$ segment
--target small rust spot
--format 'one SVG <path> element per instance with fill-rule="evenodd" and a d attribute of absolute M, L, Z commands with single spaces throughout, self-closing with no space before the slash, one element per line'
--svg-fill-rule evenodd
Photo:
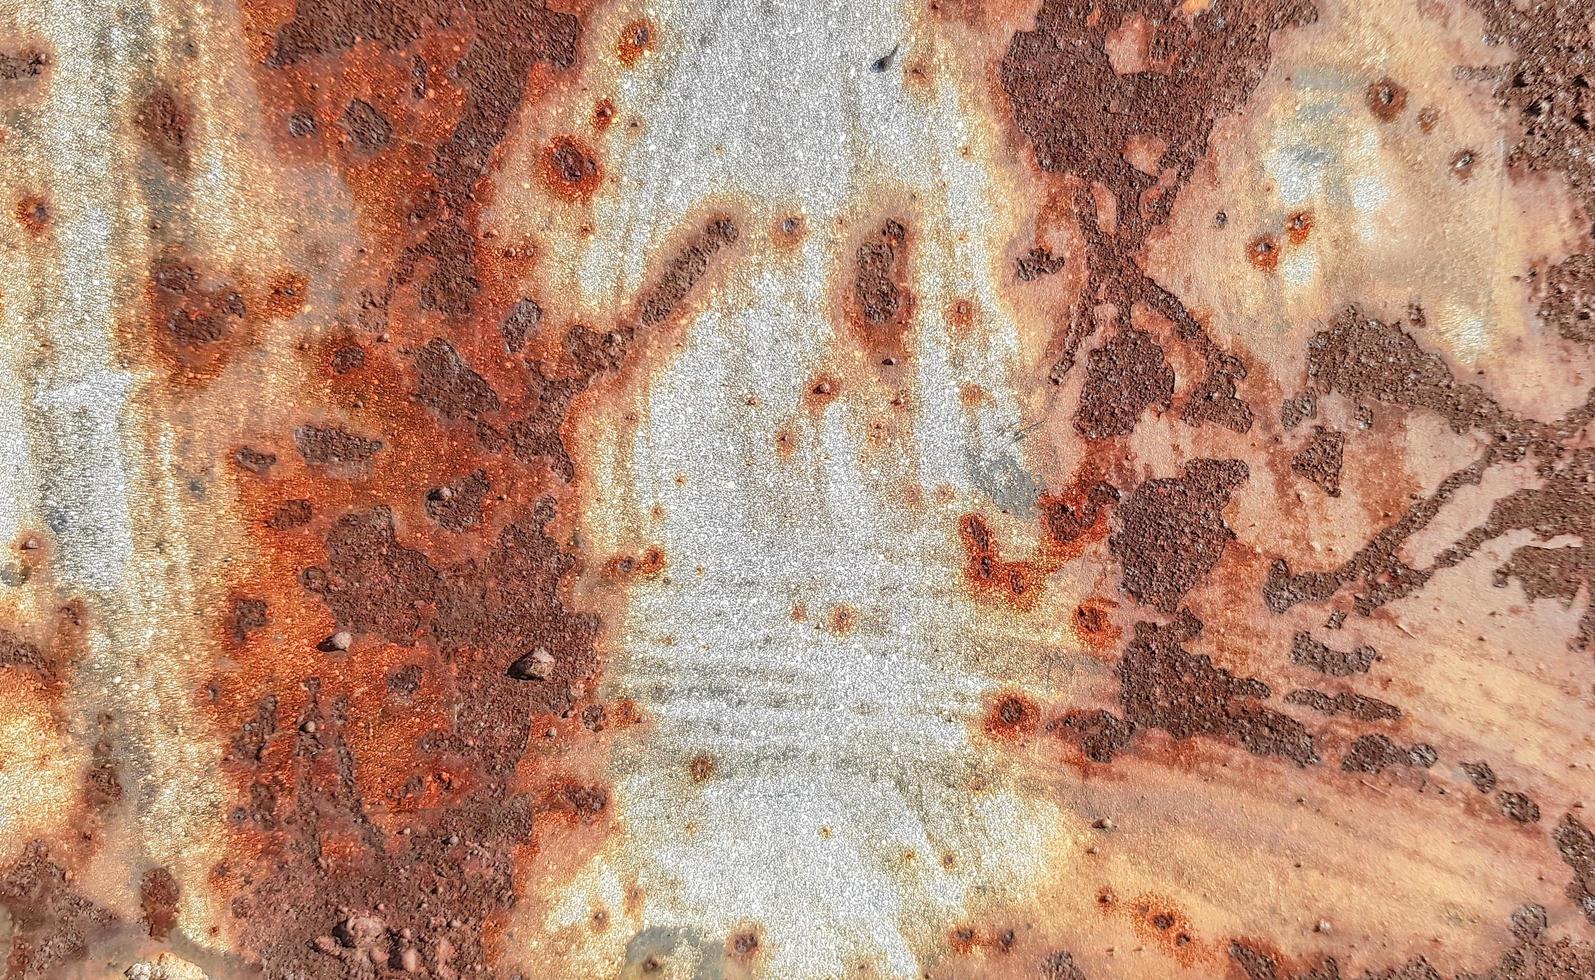
<path fill-rule="evenodd" d="M 713 758 L 706 754 L 700 754 L 693 757 L 689 765 L 689 777 L 694 784 L 702 785 L 714 776 L 716 768 Z"/>
<path fill-rule="evenodd" d="M 1476 155 L 1473 150 L 1465 148 L 1459 151 L 1452 157 L 1449 165 L 1451 173 L 1459 180 L 1465 182 L 1469 180 L 1476 161 Z"/>
<path fill-rule="evenodd" d="M 744 928 L 733 934 L 729 939 L 727 945 L 729 955 L 734 959 L 745 963 L 756 957 L 761 947 L 761 941 L 758 932 L 752 928 Z"/>
<path fill-rule="evenodd" d="M 845 603 L 839 603 L 832 607 L 828 615 L 827 624 L 831 631 L 838 635 L 847 635 L 852 633 L 858 625 L 859 613 L 853 606 Z"/>
<path fill-rule="evenodd" d="M 1407 101 L 1407 91 L 1388 76 L 1369 85 L 1366 94 L 1366 102 L 1371 112 L 1382 122 L 1391 122 L 1404 111 Z"/>
<path fill-rule="evenodd" d="M 1300 245 L 1307 241 L 1314 224 L 1314 216 L 1310 211 L 1302 210 L 1290 215 L 1286 223 L 1286 231 L 1289 242 L 1293 245 Z"/>
<path fill-rule="evenodd" d="M 572 136 L 559 136 L 552 140 L 541 157 L 539 168 L 544 183 L 560 197 L 570 201 L 584 201 L 592 197 L 602 181 L 601 170 L 593 154 Z"/>
<path fill-rule="evenodd" d="M 639 59 L 655 45 L 656 29 L 648 19 L 639 19 L 631 22 L 622 29 L 616 50 L 620 61 L 627 67 L 633 67 Z"/>
<path fill-rule="evenodd" d="M 841 384 L 836 378 L 830 375 L 820 375 L 810 383 L 804 395 L 804 400 L 811 411 L 818 412 L 822 411 L 833 401 L 837 398 L 841 388 Z"/>
<path fill-rule="evenodd" d="M 1252 240 L 1247 247 L 1248 258 L 1252 265 L 1260 270 L 1271 271 L 1276 268 L 1279 260 L 1279 245 L 1276 237 L 1272 235 L 1262 235 Z"/>
<path fill-rule="evenodd" d="M 31 195 L 22 198 L 16 203 L 15 214 L 20 225 L 32 236 L 36 237 L 42 234 L 49 225 L 50 213 L 44 197 L 37 195 Z"/>
<path fill-rule="evenodd" d="M 594 129 L 600 132 L 607 130 L 614 120 L 616 113 L 616 108 L 612 100 L 606 98 L 601 100 L 595 105 L 592 116 L 592 122 Z"/>
<path fill-rule="evenodd" d="M 992 698 L 987 708 L 983 724 L 984 733 L 993 739 L 1010 744 L 1023 741 L 1034 735 L 1039 725 L 1041 711 L 1034 700 L 1023 694 L 1008 690 Z"/>

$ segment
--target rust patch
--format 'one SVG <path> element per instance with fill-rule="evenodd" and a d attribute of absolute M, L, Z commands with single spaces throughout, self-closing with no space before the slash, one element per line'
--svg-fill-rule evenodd
<path fill-rule="evenodd" d="M 617 53 L 621 63 L 628 67 L 633 67 L 642 56 L 654 47 L 658 30 L 648 19 L 639 19 L 631 22 L 622 28 L 617 45 Z"/>
<path fill-rule="evenodd" d="M 1018 692 L 1006 691 L 989 698 L 982 726 L 984 732 L 989 738 L 1004 743 L 1013 744 L 1027 740 L 1035 734 L 1040 722 L 1040 709 L 1032 699 Z"/>
<path fill-rule="evenodd" d="M 51 217 L 47 201 L 43 196 L 31 195 L 19 199 L 15 207 L 14 213 L 18 222 L 30 236 L 37 237 L 43 234 L 48 227 Z"/>
<path fill-rule="evenodd" d="M 1390 78 L 1386 77 L 1370 84 L 1366 92 L 1365 98 L 1368 108 L 1379 121 L 1387 123 L 1394 121 L 1405 109 L 1408 97 L 1406 89 Z"/>
<path fill-rule="evenodd" d="M 1123 588 L 1139 602 L 1167 613 L 1173 613 L 1184 596 L 1216 566 L 1226 546 L 1235 537 L 1220 513 L 1233 491 L 1248 478 L 1248 468 L 1239 460 L 1200 459 L 1187 464 L 1183 477 L 1152 480 L 1142 483 L 1118 509 L 1118 531 L 1108 538 L 1109 549 L 1122 565 Z"/>
<path fill-rule="evenodd" d="M 558 196 L 568 201 L 585 201 L 591 198 L 602 182 L 602 173 L 593 153 L 574 137 L 561 136 L 555 138 L 544 151 L 540 159 L 539 172 L 544 183 Z"/>
<path fill-rule="evenodd" d="M 958 528 L 966 554 L 965 577 L 977 599 L 1005 606 L 1020 611 L 1027 611 L 1035 607 L 1043 588 L 1043 575 L 1034 563 L 1002 560 L 991 527 L 977 514 L 967 514 L 960 518 Z"/>

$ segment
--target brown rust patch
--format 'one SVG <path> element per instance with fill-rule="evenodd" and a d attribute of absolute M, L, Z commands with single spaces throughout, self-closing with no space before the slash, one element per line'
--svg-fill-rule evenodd
<path fill-rule="evenodd" d="M 1287 238 L 1291 245 L 1298 246 L 1304 244 L 1308 239 L 1314 225 L 1314 216 L 1312 212 L 1303 210 L 1292 213 L 1286 220 L 1285 227 Z"/>
<path fill-rule="evenodd" d="M 894 218 L 887 220 L 857 248 L 850 292 L 846 300 L 847 319 L 865 349 L 879 356 L 899 356 L 903 355 L 902 338 L 914 309 L 914 298 L 908 287 L 910 234 L 906 224 Z"/>
<path fill-rule="evenodd" d="M 1016 744 L 1027 740 L 1035 734 L 1040 724 L 1041 710 L 1033 699 L 1017 691 L 1004 691 L 988 697 L 982 725 L 982 729 L 987 737 L 1006 744 Z"/>
<path fill-rule="evenodd" d="M 562 199 L 575 202 L 586 201 L 594 195 L 602 182 L 602 172 L 592 151 L 572 136 L 558 136 L 546 147 L 539 159 L 538 172 L 545 185 Z"/>
<path fill-rule="evenodd" d="M 1379 121 L 1387 123 L 1394 121 L 1405 109 L 1408 97 L 1406 89 L 1389 77 L 1385 77 L 1369 85 L 1365 94 L 1365 100 L 1368 108 Z"/>
<path fill-rule="evenodd" d="M 14 213 L 17 221 L 30 236 L 37 237 L 43 234 L 49 225 L 51 215 L 46 199 L 40 195 L 29 195 L 20 198 L 15 206 Z"/>
<path fill-rule="evenodd" d="M 632 68 L 642 56 L 654 47 L 657 37 L 657 28 L 649 19 L 637 19 L 627 24 L 622 28 L 617 44 L 617 54 L 622 64 Z"/>
<path fill-rule="evenodd" d="M 1146 332 L 1132 327 L 1120 330 L 1105 343 L 1090 352 L 1087 361 L 1087 374 L 1074 420 L 1075 430 L 1088 439 L 1102 439 L 1129 434 L 1143 412 L 1149 408 L 1168 408 L 1174 391 L 1174 373 L 1165 360 L 1163 348 Z"/>
<path fill-rule="evenodd" d="M 1249 476 L 1246 464 L 1238 460 L 1197 459 L 1188 464 L 1182 477 L 1150 480 L 1140 485 L 1118 509 L 1118 531 L 1108 538 L 1109 549 L 1121 564 L 1124 589 L 1137 601 L 1167 613 L 1173 613 L 1185 595 L 1215 567 L 1234 534 L 1223 520 L 1222 511 L 1230 496 Z"/>
<path fill-rule="evenodd" d="M 992 530 L 983 518 L 975 514 L 967 514 L 959 519 L 958 529 L 966 555 L 964 574 L 976 599 L 1027 612 L 1035 607 L 1043 588 L 1043 572 L 1032 562 L 1006 561 L 1001 558 Z"/>

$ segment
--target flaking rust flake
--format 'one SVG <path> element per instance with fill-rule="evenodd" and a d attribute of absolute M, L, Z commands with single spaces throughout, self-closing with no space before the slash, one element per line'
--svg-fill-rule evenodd
<path fill-rule="evenodd" d="M 946 978 L 1344 980 L 1571 980 L 1595 977 L 1595 192 L 1595 16 L 1584 4 L 1498 0 L 915 0 L 827 5 L 598 0 L 231 0 L 143 5 L 22 0 L 0 14 L 0 542 L 0 975 L 12 978 Z"/>

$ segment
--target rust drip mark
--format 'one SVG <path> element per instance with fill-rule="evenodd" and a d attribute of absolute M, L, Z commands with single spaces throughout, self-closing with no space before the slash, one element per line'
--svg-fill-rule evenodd
<path fill-rule="evenodd" d="M 617 44 L 617 54 L 621 63 L 627 67 L 633 67 L 644 54 L 653 49 L 656 42 L 657 28 L 647 19 L 638 19 L 629 23 L 622 28 Z"/>
<path fill-rule="evenodd" d="M 1005 561 L 1000 557 L 993 533 L 985 520 L 977 514 L 967 514 L 959 519 L 958 529 L 966 552 L 965 575 L 976 599 L 1021 611 L 1028 611 L 1034 608 L 1040 597 L 1043 586 L 1043 573 L 1031 562 Z"/>
<path fill-rule="evenodd" d="M 538 171 L 545 185 L 562 199 L 573 202 L 585 202 L 595 194 L 602 181 L 601 169 L 591 150 L 573 136 L 560 136 L 553 139 L 540 157 Z"/>
<path fill-rule="evenodd" d="M 1279 245 L 1276 236 L 1269 234 L 1265 234 L 1254 239 L 1247 245 L 1247 253 L 1248 261 L 1256 268 L 1266 272 L 1270 272 L 1276 269 L 1279 261 Z"/>
<path fill-rule="evenodd" d="M 878 358 L 903 356 L 902 338 L 913 312 L 914 298 L 908 287 L 910 234 L 903 222 L 889 218 L 857 248 L 850 294 L 846 302 L 847 318 L 861 344 Z"/>
<path fill-rule="evenodd" d="M 989 697 L 981 728 L 990 739 L 1011 745 L 1028 741 L 1036 732 L 1040 723 L 1040 709 L 1033 699 L 1017 691 L 1006 691 Z"/>
<path fill-rule="evenodd" d="M 1368 108 L 1379 121 L 1386 123 L 1394 121 L 1405 109 L 1408 97 L 1407 90 L 1388 76 L 1368 85 L 1365 97 Z"/>
<path fill-rule="evenodd" d="M 18 200 L 14 212 L 17 221 L 30 236 L 36 238 L 42 235 L 49 226 L 51 215 L 46 199 L 41 195 L 29 195 Z"/>

